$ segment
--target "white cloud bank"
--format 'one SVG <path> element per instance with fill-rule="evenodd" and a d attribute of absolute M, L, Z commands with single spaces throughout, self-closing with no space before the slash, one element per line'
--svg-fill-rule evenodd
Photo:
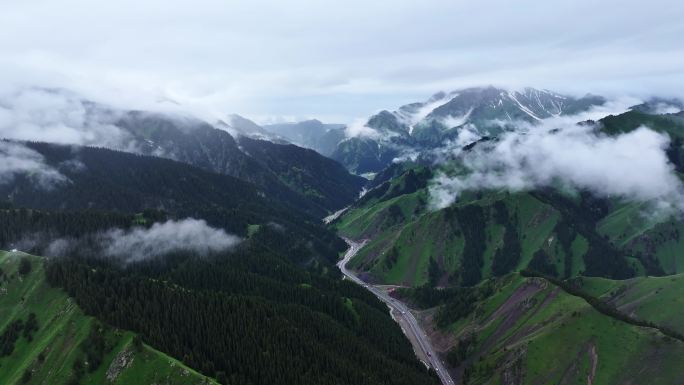
<path fill-rule="evenodd" d="M 105 255 L 118 257 L 128 262 L 136 261 L 161 256 L 174 251 L 185 250 L 195 252 L 199 254 L 205 254 L 227 250 L 234 247 L 242 240 L 238 237 L 227 233 L 223 230 L 210 227 L 205 221 L 190 218 L 179 221 L 172 220 L 162 223 L 156 223 L 149 228 L 136 228 L 126 231 L 119 229 L 110 230 L 102 235 L 101 240 Z"/>
<path fill-rule="evenodd" d="M 132 139 L 128 133 L 113 124 L 117 117 L 116 113 L 107 111 L 101 108 L 89 108 L 82 98 L 69 92 L 36 88 L 20 88 L 22 89 L 4 90 L 0 89 L 0 138 L 24 141 L 38 141 L 80 145 L 93 145 L 124 150 L 133 150 L 130 146 Z"/>
<path fill-rule="evenodd" d="M 375 110 L 414 101 L 437 89 L 457 89 L 473 85 L 530 86 L 580 94 L 590 91 L 608 96 L 627 93 L 681 96 L 684 82 L 684 22 L 684 3 L 676 0 L 652 0 L 647 7 L 642 1 L 542 0 L 426 1 L 397 0 L 389 1 L 276 0 L 231 1 L 205 0 L 168 2 L 163 0 L 100 2 L 88 0 L 4 0 L 0 20 L 0 83 L 70 88 L 98 101 L 126 104 L 137 109 L 160 100 L 173 100 L 189 107 L 224 113 L 234 111 L 249 117 L 297 115 L 348 122 L 350 117 L 370 115 Z"/>
<path fill-rule="evenodd" d="M 435 208 L 442 208 L 454 203 L 463 190 L 492 189 L 506 189 L 512 191 L 519 191 L 549 186 L 558 186 L 576 189 L 587 189 L 601 196 L 622 198 L 641 201 L 655 201 L 663 208 L 684 209 L 684 189 L 665 153 L 670 141 L 669 137 L 642 126 L 631 132 L 612 137 L 597 133 L 591 125 L 543 125 L 503 135 L 500 140 L 476 146 L 471 152 L 465 152 L 458 155 L 470 172 L 461 176 L 448 176 L 442 173 L 436 177 L 430 189 L 432 204 Z"/>
<path fill-rule="evenodd" d="M 19 143 L 4 141 L 0 141 L 0 184 L 12 183 L 18 174 L 26 175 L 37 186 L 44 189 L 49 189 L 60 183 L 66 182 L 67 178 L 57 170 L 46 164 L 42 155 L 35 151 Z"/>
<path fill-rule="evenodd" d="M 357 119 L 348 124 L 345 128 L 345 136 L 348 138 L 367 138 L 376 140 L 381 139 L 385 136 L 377 130 L 366 125 L 368 119 Z"/>
<path fill-rule="evenodd" d="M 136 262 L 152 258 L 163 256 L 176 251 L 188 251 L 196 253 L 202 256 L 213 253 L 232 249 L 240 243 L 242 239 L 223 230 L 211 227 L 203 220 L 190 218 L 177 221 L 171 220 L 161 223 L 155 223 L 149 228 L 138 227 L 127 230 L 117 229 L 112 229 L 96 235 L 93 242 L 96 246 L 90 252 L 95 254 L 118 259 L 125 263 Z M 49 243 L 45 255 L 52 256 L 63 256 L 68 255 L 81 245 L 79 240 L 60 238 Z"/>

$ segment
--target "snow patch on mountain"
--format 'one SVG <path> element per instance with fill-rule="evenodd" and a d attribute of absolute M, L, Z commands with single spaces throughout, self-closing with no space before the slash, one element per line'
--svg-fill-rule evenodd
<path fill-rule="evenodd" d="M 534 119 L 538 120 L 536 121 L 541 121 L 542 119 L 537 116 L 528 108 L 521 103 L 516 97 L 514 93 L 510 92 L 509 91 L 508 95 L 520 108 L 522 111 L 526 113 Z"/>

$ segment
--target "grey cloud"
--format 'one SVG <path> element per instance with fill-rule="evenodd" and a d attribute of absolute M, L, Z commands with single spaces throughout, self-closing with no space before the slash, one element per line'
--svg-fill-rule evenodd
<path fill-rule="evenodd" d="M 423 1 L 288 1 L 225 2 L 214 0 L 183 2 L 121 0 L 114 5 L 83 0 L 27 1 L 5 3 L 0 19 L 0 84 L 41 85 L 75 89 L 93 99 L 147 109 L 161 100 L 173 100 L 194 111 L 221 115 L 235 111 L 251 118 L 291 115 L 351 120 L 385 107 L 421 99 L 436 89 L 456 89 L 472 85 L 525 86 L 553 89 L 563 93 L 638 94 L 681 95 L 684 78 L 683 3 L 672 0 L 654 0 L 646 8 L 642 1 L 592 1 L 488 0 L 475 2 Z"/>
<path fill-rule="evenodd" d="M 113 124 L 117 117 L 116 112 L 95 107 L 73 93 L 61 90 L 51 90 L 39 88 L 24 88 L 0 92 L 0 138 L 25 141 L 40 141 L 81 145 L 94 145 L 131 151 L 133 141 L 129 134 Z"/>
<path fill-rule="evenodd" d="M 388 139 L 385 134 L 381 133 L 377 130 L 367 126 L 367 119 L 356 119 L 345 127 L 345 136 L 348 138 L 366 138 L 378 140 L 381 139 Z"/>
<path fill-rule="evenodd" d="M 187 219 L 179 221 L 169 221 L 162 223 L 156 223 L 148 229 L 138 227 L 128 231 L 117 229 L 109 231 L 101 235 L 101 242 L 106 255 L 120 258 L 128 262 L 146 259 L 164 255 L 174 251 L 183 250 L 204 254 L 223 251 L 234 247 L 242 240 L 238 237 L 227 233 L 223 230 L 210 227 L 204 220 Z"/>
<path fill-rule="evenodd" d="M 203 220 L 189 218 L 177 221 L 171 220 L 161 223 L 156 223 L 148 228 L 138 227 L 127 230 L 113 229 L 94 235 L 91 240 L 84 242 L 78 239 L 60 238 L 50 241 L 44 250 L 47 256 L 64 256 L 74 252 L 77 248 L 89 247 L 88 253 L 114 258 L 125 263 L 135 262 L 162 256 L 178 251 L 189 251 L 204 256 L 208 254 L 229 250 L 238 245 L 243 240 L 236 236 L 210 226 Z"/>

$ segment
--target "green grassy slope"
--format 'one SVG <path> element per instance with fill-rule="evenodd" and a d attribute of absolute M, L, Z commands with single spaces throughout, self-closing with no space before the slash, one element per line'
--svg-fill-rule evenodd
<path fill-rule="evenodd" d="M 570 295 L 542 278 L 524 278 L 516 274 L 500 280 L 491 296 L 475 305 L 475 310 L 462 319 L 456 319 L 442 332 L 449 337 L 443 339 L 443 352 L 456 351 L 461 344 L 466 352 L 454 370 L 457 377 L 469 377 L 468 384 L 622 384 L 627 383 L 672 384 L 684 382 L 684 372 L 681 368 L 681 358 L 684 353 L 684 343 L 665 336 L 655 329 L 633 326 L 600 313 L 581 298 Z M 669 285 L 672 291 L 682 293 L 681 285 Z M 475 343 L 468 344 L 473 335 Z M 682 315 L 676 315 L 677 319 L 682 320 Z"/>
<path fill-rule="evenodd" d="M 26 321 L 31 313 L 35 314 L 37 326 L 30 339 L 21 334 L 10 351 L 0 357 L 0 383 L 5 384 L 27 383 L 32 384 L 144 384 L 216 384 L 213 380 L 206 378 L 174 359 L 146 345 L 133 343 L 135 334 L 104 326 L 91 317 L 85 315 L 63 291 L 51 287 L 45 282 L 42 259 L 21 253 L 0 252 L 0 267 L 3 273 L 0 282 L 0 332 L 5 333 L 13 322 L 19 320 Z M 101 364 L 91 372 L 85 351 L 93 346 L 92 334 L 100 335 L 105 346 Z M 32 268 L 29 274 L 23 275 L 18 272 L 21 257 L 30 260 Z M 84 373 L 79 382 L 73 382 L 75 369 L 80 364 L 84 366 Z"/>
<path fill-rule="evenodd" d="M 459 273 L 465 241 L 456 219 L 448 216 L 445 210 L 431 211 L 427 208 L 428 194 L 425 188 L 414 192 L 385 199 L 392 192 L 392 187 L 380 198 L 368 199 L 353 207 L 334 225 L 343 236 L 355 239 L 371 239 L 350 263 L 351 268 L 367 273 L 370 279 L 378 282 L 411 286 L 419 286 L 428 282 L 430 259 L 439 266 L 439 277 L 436 283 L 442 285 L 452 282 Z M 492 261 L 497 249 L 502 247 L 505 228 L 495 218 L 495 203 L 503 202 L 518 231 L 522 252 L 516 268 L 521 269 L 527 266 L 536 251 L 543 248 L 551 258 L 559 271 L 563 272 L 565 253 L 559 246 L 554 231 L 560 216 L 557 210 L 527 193 L 510 194 L 497 192 L 466 197 L 453 207 L 460 208 L 470 205 L 482 206 L 485 214 L 486 247 L 482 255 L 483 261 L 480 275 L 484 278 L 492 276 Z M 586 250 L 578 246 L 572 257 L 575 272 L 582 268 L 582 256 Z M 394 178 L 391 186 L 401 183 L 401 178 Z"/>
<path fill-rule="evenodd" d="M 647 216 L 640 215 L 645 205 L 642 203 L 628 203 L 620 205 L 598 223 L 597 228 L 600 233 L 609 237 L 615 242 L 621 245 L 625 245 L 639 235 L 652 228 L 655 223 L 649 221 Z"/>
<path fill-rule="evenodd" d="M 656 260 L 661 269 L 663 274 L 675 274 L 684 272 L 684 237 L 679 236 L 684 232 L 684 222 L 675 218 L 661 218 L 649 216 L 648 207 L 642 203 L 619 204 L 616 209 L 600 221 L 597 225 L 597 230 L 630 255 L 639 255 Z"/>

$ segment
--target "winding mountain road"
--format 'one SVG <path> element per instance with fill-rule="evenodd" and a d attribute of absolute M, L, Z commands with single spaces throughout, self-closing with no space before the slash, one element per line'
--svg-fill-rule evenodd
<path fill-rule="evenodd" d="M 408 307 L 403 303 L 391 297 L 385 292 L 372 285 L 366 283 L 355 275 L 352 271 L 348 270 L 346 266 L 350 259 L 354 257 L 366 242 L 357 242 L 344 238 L 350 247 L 343 258 L 337 265 L 345 277 L 360 285 L 364 286 L 383 302 L 389 306 L 401 320 L 397 319 L 397 322 L 403 321 L 409 328 L 402 328 L 414 345 L 414 349 L 423 353 L 428 361 L 428 365 L 434 369 L 439 377 L 443 385 L 453 385 L 455 384 L 451 377 L 435 352 L 429 340 Z"/>

